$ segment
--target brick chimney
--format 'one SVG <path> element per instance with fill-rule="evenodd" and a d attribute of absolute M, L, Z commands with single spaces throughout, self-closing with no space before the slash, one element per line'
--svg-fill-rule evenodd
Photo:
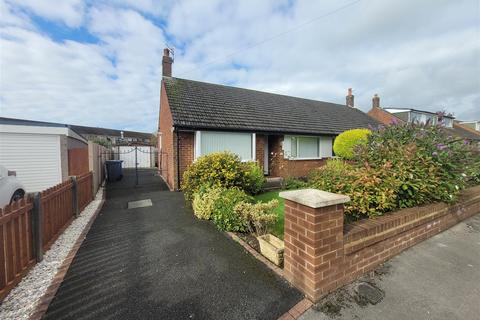
<path fill-rule="evenodd" d="M 346 97 L 346 105 L 350 107 L 354 108 L 354 95 L 352 93 L 352 88 L 348 88 L 348 93 Z"/>
<path fill-rule="evenodd" d="M 170 50 L 167 48 L 165 48 L 162 60 L 162 76 L 172 77 L 172 67 L 173 59 L 174 58 L 170 57 Z"/>
<path fill-rule="evenodd" d="M 374 94 L 374 95 L 372 99 L 372 107 L 375 108 L 380 108 L 380 99 L 378 95 L 379 94 Z"/>

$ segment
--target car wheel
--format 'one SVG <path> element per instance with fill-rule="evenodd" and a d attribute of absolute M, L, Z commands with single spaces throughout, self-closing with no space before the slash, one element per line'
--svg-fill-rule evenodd
<path fill-rule="evenodd" d="M 12 204 L 12 203 L 21 199 L 24 197 L 25 193 L 23 190 L 16 190 L 12 196 L 11 201 L 10 199 L 10 204 Z"/>

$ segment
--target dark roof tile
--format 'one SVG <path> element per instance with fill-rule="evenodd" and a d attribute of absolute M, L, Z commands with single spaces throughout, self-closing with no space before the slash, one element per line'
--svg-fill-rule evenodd
<path fill-rule="evenodd" d="M 378 122 L 360 110 L 337 104 L 251 90 L 176 78 L 164 77 L 164 82 L 173 119 L 174 125 L 183 128 L 256 131 L 263 132 L 300 133 L 311 134 L 330 134 L 335 135 L 349 129 L 376 126 Z"/>

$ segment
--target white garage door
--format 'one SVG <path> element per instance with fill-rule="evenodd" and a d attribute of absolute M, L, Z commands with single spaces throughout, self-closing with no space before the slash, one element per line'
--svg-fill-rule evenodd
<path fill-rule="evenodd" d="M 135 168 L 135 157 L 138 164 L 138 168 L 151 168 L 151 147 L 147 146 L 138 146 L 136 151 L 134 146 L 120 146 L 118 148 L 119 156 L 119 160 L 123 160 L 122 167 L 125 168 Z"/>
<path fill-rule="evenodd" d="M 62 179 L 61 174 L 60 136 L 56 135 L 21 133 L 0 133 L 0 164 L 4 166 L 9 170 L 16 171 L 18 179 L 25 185 L 27 192 L 34 192 L 41 191 L 56 184 L 60 183 Z"/>

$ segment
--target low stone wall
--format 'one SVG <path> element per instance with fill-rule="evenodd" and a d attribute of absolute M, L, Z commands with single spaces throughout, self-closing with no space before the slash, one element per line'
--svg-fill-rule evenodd
<path fill-rule="evenodd" d="M 305 293 L 307 297 L 314 301 L 326 294 L 352 281 L 408 248 L 438 233 L 475 214 L 480 212 L 480 185 L 464 191 L 456 204 L 451 205 L 436 203 L 414 208 L 404 209 L 382 217 L 360 221 L 344 226 L 343 203 L 349 201 L 348 197 L 311 189 L 282 192 L 281 196 L 285 198 L 285 235 L 284 272 L 286 279 Z"/>

